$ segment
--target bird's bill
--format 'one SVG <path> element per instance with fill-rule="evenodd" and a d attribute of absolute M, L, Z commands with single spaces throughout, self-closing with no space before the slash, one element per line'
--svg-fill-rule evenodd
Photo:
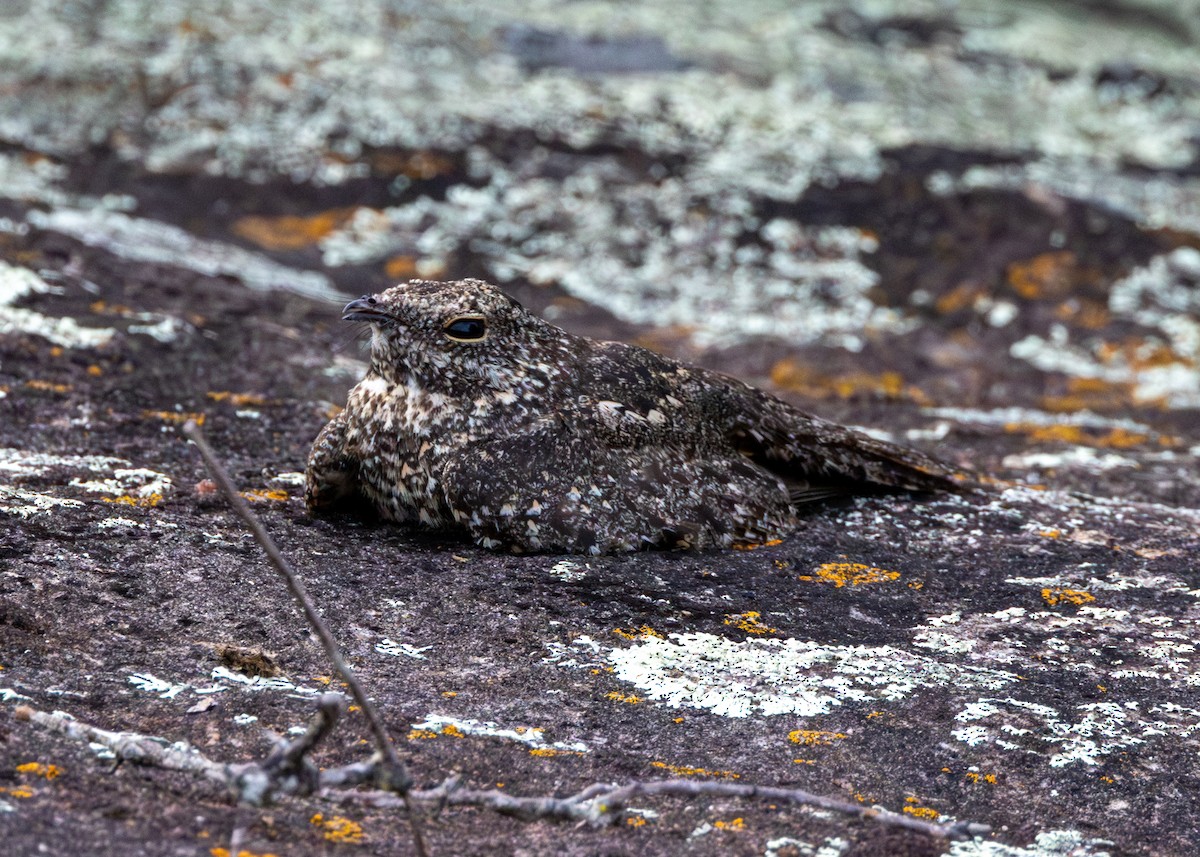
<path fill-rule="evenodd" d="M 342 321 L 371 322 L 388 317 L 378 304 L 375 299 L 368 296 L 364 296 L 349 302 L 343 309 Z"/>

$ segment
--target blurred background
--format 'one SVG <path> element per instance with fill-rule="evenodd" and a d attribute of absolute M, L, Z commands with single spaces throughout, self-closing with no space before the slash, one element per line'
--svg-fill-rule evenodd
<path fill-rule="evenodd" d="M 138 365 L 182 336 L 234 337 L 222 322 L 291 326 L 320 335 L 337 327 L 337 302 L 409 278 L 486 277 L 568 329 L 647 345 L 766 385 L 832 417 L 872 424 L 904 441 L 936 441 L 955 431 L 997 439 L 987 465 L 1000 470 L 1012 443 L 1068 447 L 1092 465 L 1133 448 L 1186 457 L 1200 399 L 1200 50 L 1200 4 L 1192 0 L 681 2 L 419 2 L 7 0 L 0 14 L 0 260 L 51 274 L 49 291 L 10 285 L 0 304 L 0 330 L 33 332 L 28 313 L 141 338 Z M 334 402 L 363 364 L 339 327 L 328 351 L 289 353 L 275 377 L 316 377 L 308 392 Z M 177 392 L 180 372 L 148 368 L 135 389 Z M 227 369 L 198 368 L 197 397 Z M 1160 486 L 1178 477 L 1170 460 L 1146 478 Z M 340 360 L 345 378 L 318 374 Z"/>

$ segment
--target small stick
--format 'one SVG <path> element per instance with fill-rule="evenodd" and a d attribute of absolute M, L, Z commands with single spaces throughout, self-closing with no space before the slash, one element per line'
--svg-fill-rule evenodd
<path fill-rule="evenodd" d="M 372 781 L 377 759 L 315 772 L 321 797 L 383 809 L 400 808 L 411 813 L 413 807 L 427 806 L 437 813 L 447 806 L 480 807 L 524 820 L 573 821 L 599 827 L 616 822 L 636 795 L 693 797 L 700 796 L 752 798 L 815 807 L 948 840 L 964 840 L 990 833 L 989 825 L 966 821 L 936 823 L 880 808 L 787 788 L 695 780 L 636 781 L 626 784 L 594 783 L 567 797 L 539 796 L 521 797 L 498 790 L 465 790 L 457 776 L 452 776 L 436 788 L 412 791 L 403 798 L 390 791 L 362 791 L 353 787 Z M 23 705 L 14 710 L 14 716 L 79 740 L 102 745 L 112 750 L 119 760 L 206 776 L 234 790 L 244 802 L 260 804 L 274 780 L 279 794 L 307 794 L 312 783 L 293 777 L 283 782 L 270 763 L 220 764 L 185 742 L 172 742 L 157 736 L 103 730 L 60 713 L 45 713 Z M 279 752 L 285 756 L 296 756 L 312 745 L 312 737 L 324 731 L 336 708 L 323 706 L 303 736 Z"/>
<path fill-rule="evenodd" d="M 346 683 L 351 695 L 360 708 L 375 740 L 376 748 L 384 763 L 379 776 L 381 788 L 394 791 L 406 798 L 412 786 L 412 780 L 407 768 L 400 759 L 375 709 L 343 655 L 329 628 L 317 611 L 302 582 L 265 529 L 260 519 L 249 507 L 234 485 L 232 479 L 211 448 L 195 420 L 189 420 L 183 427 L 183 433 L 197 446 L 206 465 L 227 500 L 261 546 L 271 563 L 284 579 L 291 593 L 300 604 L 307 620 L 319 638 L 336 672 Z M 427 852 L 416 809 L 406 802 L 418 857 L 426 857 Z"/>

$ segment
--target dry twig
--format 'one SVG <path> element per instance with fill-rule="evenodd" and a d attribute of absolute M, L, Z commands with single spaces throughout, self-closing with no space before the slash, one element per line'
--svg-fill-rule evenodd
<path fill-rule="evenodd" d="M 959 840 L 988 833 L 988 826 L 964 821 L 940 824 L 883 809 L 831 798 L 796 789 L 682 779 L 635 782 L 624 785 L 596 783 L 569 797 L 518 797 L 500 790 L 463 790 L 456 776 L 434 789 L 412 790 L 404 797 L 385 791 L 351 791 L 346 788 L 373 781 L 378 760 L 313 772 L 313 776 L 283 778 L 271 767 L 273 758 L 301 759 L 334 724 L 341 697 L 326 693 L 319 702 L 321 708 L 303 736 L 283 746 L 264 763 L 220 764 L 184 742 L 172 744 L 161 738 L 126 732 L 110 732 L 72 719 L 60 713 L 48 713 L 21 706 L 16 716 L 66 735 L 110 748 L 120 760 L 202 775 L 229 788 L 248 803 L 286 794 L 306 794 L 318 788 L 324 798 L 362 803 L 378 808 L 427 809 L 436 811 L 446 806 L 480 807 L 525 820 L 576 821 L 599 827 L 617 822 L 632 800 L 638 796 L 715 797 L 756 798 L 773 802 L 808 806 L 911 830 L 934 837 Z"/>
<path fill-rule="evenodd" d="M 376 783 L 382 789 L 396 792 L 403 797 L 409 793 L 413 783 L 406 767 L 399 758 L 373 704 L 362 688 L 328 627 L 309 597 L 302 581 L 278 548 L 258 517 L 251 510 L 234 485 L 230 476 L 218 459 L 195 421 L 189 419 L 182 431 L 197 447 L 215 481 L 230 504 L 261 546 L 271 563 L 284 579 L 289 590 L 300 604 L 308 621 L 320 640 L 336 672 L 346 683 L 351 694 L 366 719 L 382 764 L 375 766 Z M 426 853 L 420 822 L 414 810 L 408 813 L 418 857 L 425 857 Z"/>

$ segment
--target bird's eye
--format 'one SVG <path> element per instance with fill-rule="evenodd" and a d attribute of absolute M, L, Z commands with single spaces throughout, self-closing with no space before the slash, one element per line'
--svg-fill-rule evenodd
<path fill-rule="evenodd" d="M 453 319 L 444 326 L 444 332 L 447 337 L 456 341 L 470 341 L 483 339 L 487 330 L 485 320 L 477 316 L 466 316 Z"/>

